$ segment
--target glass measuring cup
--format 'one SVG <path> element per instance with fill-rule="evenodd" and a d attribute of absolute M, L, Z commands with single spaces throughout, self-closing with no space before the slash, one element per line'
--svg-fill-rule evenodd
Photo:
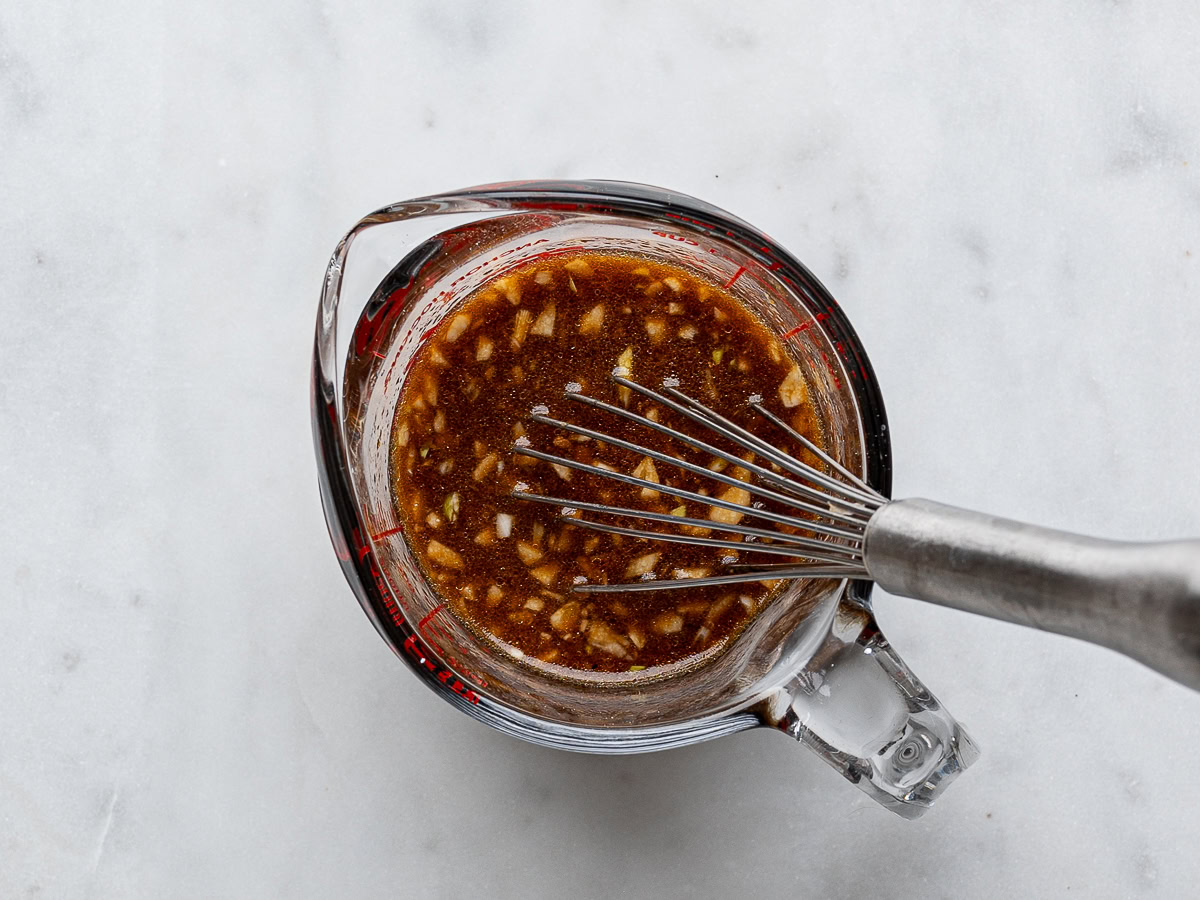
<path fill-rule="evenodd" d="M 810 377 L 810 394 L 834 458 L 885 495 L 890 492 L 890 460 L 885 413 L 871 367 L 847 319 L 813 275 L 779 246 L 751 226 L 701 201 L 648 186 L 593 182 L 527 182 L 479 187 L 392 205 L 363 218 L 340 242 L 328 266 L 316 331 L 311 404 L 321 492 L 328 528 L 345 575 L 376 630 L 411 670 L 460 710 L 508 734 L 546 746 L 598 753 L 629 753 L 677 747 L 754 727 L 774 727 L 800 740 L 883 805 L 908 818 L 920 815 L 978 754 L 970 738 L 904 664 L 877 628 L 869 603 L 870 581 L 795 581 L 720 655 L 699 667 L 653 681 L 637 673 L 552 679 L 489 645 L 454 617 L 425 579 L 404 537 L 391 492 L 388 459 L 393 413 L 417 351 L 449 313 L 484 281 L 538 259 L 569 251 L 625 252 L 673 263 L 722 284 L 774 330 Z"/>

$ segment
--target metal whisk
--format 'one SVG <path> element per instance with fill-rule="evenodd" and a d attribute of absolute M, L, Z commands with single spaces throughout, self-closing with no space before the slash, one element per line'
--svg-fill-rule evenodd
<path fill-rule="evenodd" d="M 887 500 L 751 396 L 749 406 L 766 421 L 816 456 L 829 470 L 823 473 L 677 389 L 679 384 L 668 379 L 659 392 L 616 374 L 615 384 L 644 396 L 766 461 L 764 466 L 631 411 L 569 389 L 565 397 L 648 428 L 749 472 L 748 481 L 588 428 L 551 417 L 545 406 L 533 410 L 532 421 L 626 450 L 749 493 L 757 502 L 744 505 L 540 451 L 524 436 L 514 446 L 515 453 L 741 515 L 738 522 L 691 518 L 649 510 L 559 498 L 518 490 L 520 499 L 569 508 L 571 525 L 600 532 L 738 551 L 738 561 L 727 563 L 721 573 L 699 578 L 576 585 L 575 592 L 602 593 L 663 590 L 779 579 L 816 578 L 871 578 L 886 591 L 1078 638 L 1118 650 L 1200 691 L 1200 540 L 1134 544 L 1090 538 L 1016 522 L 921 499 Z M 614 525 L 582 517 L 585 512 L 693 529 L 691 534 Z M 788 558 L 783 562 L 740 562 L 741 553 Z M 696 535 L 697 529 L 741 535 L 742 541 Z M 771 524 L 774 528 L 740 524 L 741 517 Z M 767 508 L 766 501 L 790 511 Z M 777 526 L 807 532 L 796 535 Z"/>

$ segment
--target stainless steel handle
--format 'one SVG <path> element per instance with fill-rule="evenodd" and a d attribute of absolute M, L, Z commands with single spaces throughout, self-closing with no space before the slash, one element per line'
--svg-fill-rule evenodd
<path fill-rule="evenodd" d="M 864 555 L 868 573 L 885 591 L 1081 639 L 1117 650 L 1192 688 L 1200 691 L 1200 539 L 1157 543 L 1129 543 L 1095 539 L 1000 518 L 921 499 L 892 500 L 873 515 L 866 530 Z"/>

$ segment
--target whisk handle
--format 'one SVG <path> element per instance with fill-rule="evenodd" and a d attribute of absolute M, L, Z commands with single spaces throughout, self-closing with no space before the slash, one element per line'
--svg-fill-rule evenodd
<path fill-rule="evenodd" d="M 1117 650 L 1194 689 L 1200 690 L 1200 539 L 1155 543 L 1128 543 L 1096 539 L 1004 519 L 922 499 L 890 501 L 873 515 L 866 530 L 864 555 L 867 571 L 880 587 L 889 592 L 1077 638 Z"/>

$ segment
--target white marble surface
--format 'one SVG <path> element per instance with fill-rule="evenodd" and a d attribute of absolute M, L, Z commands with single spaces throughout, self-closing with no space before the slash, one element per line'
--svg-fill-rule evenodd
<path fill-rule="evenodd" d="M 0 11 L 0 897 L 612 897 L 617 896 L 1192 897 L 1200 880 L 1200 697 L 1108 651 L 879 595 L 878 617 L 902 654 L 979 740 L 985 754 L 926 819 L 909 824 L 883 811 L 782 735 L 760 732 L 652 757 L 605 759 L 532 749 L 463 718 L 414 680 L 374 634 L 343 583 L 321 522 L 308 424 L 306 371 L 318 286 L 331 247 L 355 218 L 386 202 L 467 184 L 524 177 L 613 177 L 668 185 L 722 205 L 777 236 L 823 278 L 857 324 L 886 392 L 894 434 L 897 490 L 1110 537 L 1200 535 L 1200 364 L 1200 11 L 1178 3 L 793 4 L 313 4 L 7 3 Z"/>

